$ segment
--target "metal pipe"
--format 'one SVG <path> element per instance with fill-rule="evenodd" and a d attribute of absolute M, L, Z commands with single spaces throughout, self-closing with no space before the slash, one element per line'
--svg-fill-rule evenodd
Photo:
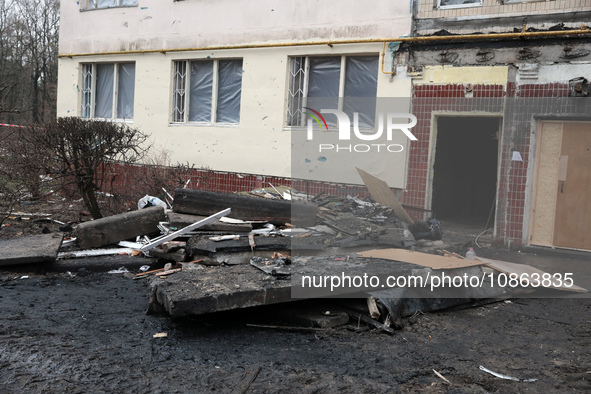
<path fill-rule="evenodd" d="M 384 38 L 360 39 L 329 41 L 310 41 L 283 43 L 249 44 L 187 48 L 158 49 L 146 50 L 111 51 L 94 53 L 59 54 L 58 57 L 65 57 L 70 58 L 74 57 L 108 55 L 139 54 L 177 52 L 181 52 L 213 50 L 250 49 L 307 46 L 347 44 L 393 42 L 427 42 L 448 41 L 471 40 L 483 41 L 492 39 L 543 38 L 591 34 L 591 29 L 585 26 L 576 30 L 564 31 L 524 32 L 514 33 L 480 34 L 455 35 L 447 36 L 431 36 Z"/>
<path fill-rule="evenodd" d="M 389 72 L 384 70 L 385 60 L 385 55 L 386 41 L 384 41 L 383 46 L 382 57 L 381 68 L 381 72 L 384 74 L 394 75 L 395 73 L 395 71 L 389 71 Z M 394 66 L 393 64 L 393 68 L 394 70 Z"/>

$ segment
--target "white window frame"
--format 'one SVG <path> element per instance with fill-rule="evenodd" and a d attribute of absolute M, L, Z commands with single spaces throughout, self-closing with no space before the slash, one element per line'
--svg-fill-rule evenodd
<path fill-rule="evenodd" d="M 173 60 L 172 91 L 172 104 L 169 119 L 169 123 L 173 125 L 203 125 L 210 126 L 214 125 L 227 126 L 238 126 L 240 121 L 236 123 L 220 122 L 217 121 L 219 86 L 219 61 L 242 61 L 244 66 L 244 58 L 224 58 L 220 59 L 203 59 Z M 213 62 L 211 109 L 211 121 L 189 121 L 189 114 L 191 90 L 191 81 L 190 79 L 192 62 L 207 62 L 208 60 Z M 180 83 L 181 76 L 177 74 L 177 64 L 184 63 L 184 74 Z M 177 113 L 182 116 L 182 121 L 174 114 Z M 178 102 L 181 102 L 182 108 L 178 109 Z M 242 80 L 241 82 L 241 98 L 242 96 Z"/>
<path fill-rule="evenodd" d="M 86 10 L 107 9 L 111 8 L 130 7 L 137 7 L 140 0 L 136 0 L 136 4 L 130 4 L 132 5 L 124 4 L 122 6 L 122 0 L 117 0 L 117 4 L 115 6 L 105 7 L 99 7 L 98 4 L 98 0 L 82 0 L 80 3 L 82 7 L 81 10 Z"/>
<path fill-rule="evenodd" d="M 478 7 L 483 6 L 483 0 L 477 0 L 473 3 L 463 4 L 441 5 L 441 0 L 437 0 L 437 9 L 445 10 L 446 9 L 466 8 L 473 7 Z"/>
<path fill-rule="evenodd" d="M 503 0 L 502 3 L 505 4 L 523 3 L 536 2 L 545 2 L 550 0 Z"/>
<path fill-rule="evenodd" d="M 102 62 L 100 63 L 83 63 L 80 65 L 82 80 L 80 92 L 81 92 L 80 105 L 80 117 L 86 119 L 92 119 L 111 120 L 129 123 L 133 123 L 133 118 L 117 118 L 118 110 L 119 78 L 119 64 L 135 64 L 135 62 Z M 113 65 L 114 69 L 113 74 L 112 116 L 110 118 L 96 117 L 95 115 L 96 103 L 96 92 L 97 66 L 100 64 L 108 64 Z M 85 80 L 90 70 L 90 88 L 86 87 Z M 135 106 L 135 90 L 133 105 Z M 87 116 L 85 116 L 85 112 L 89 112 Z"/>
<path fill-rule="evenodd" d="M 338 110 L 343 110 L 344 103 L 342 99 L 345 94 L 346 66 L 348 57 L 369 56 L 380 56 L 377 54 L 347 54 L 345 55 L 326 55 L 304 56 L 290 56 L 288 62 L 288 74 L 287 99 L 285 115 L 284 127 L 291 128 L 301 128 L 305 127 L 305 120 L 306 116 L 301 109 L 307 106 L 310 71 L 310 63 L 309 59 L 315 57 L 341 57 L 339 89 L 338 98 Z M 292 103 L 297 92 L 292 92 L 292 79 L 298 77 L 292 73 L 291 64 L 293 58 L 300 58 L 305 60 L 303 83 L 303 89 L 297 89 L 302 91 L 302 96 L 298 96 L 302 101 L 302 105 L 296 109 L 293 114 Z M 300 119 L 293 124 L 293 119 L 297 116 Z M 297 73 L 301 72 L 302 68 L 300 68 Z"/>

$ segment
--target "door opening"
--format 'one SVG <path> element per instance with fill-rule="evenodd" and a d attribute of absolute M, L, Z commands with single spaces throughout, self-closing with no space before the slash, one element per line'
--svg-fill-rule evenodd
<path fill-rule="evenodd" d="M 467 224 L 481 227 L 483 230 L 494 226 L 494 212 L 496 192 L 498 157 L 498 137 L 500 133 L 501 118 L 497 117 L 439 117 L 437 123 L 437 138 L 435 152 L 432 203 L 434 217 L 448 221 Z"/>

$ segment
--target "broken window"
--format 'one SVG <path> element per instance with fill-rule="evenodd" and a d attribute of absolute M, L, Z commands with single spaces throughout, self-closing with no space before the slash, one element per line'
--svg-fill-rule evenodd
<path fill-rule="evenodd" d="M 108 8 L 130 6 L 138 6 L 138 0 L 85 0 L 80 4 L 83 4 L 83 9 L 95 9 Z"/>
<path fill-rule="evenodd" d="M 483 0 L 437 0 L 437 8 L 445 9 L 448 8 L 459 8 L 466 7 L 479 6 L 483 5 Z"/>
<path fill-rule="evenodd" d="M 81 118 L 95 118 L 133 120 L 134 112 L 135 68 L 135 63 L 91 63 L 82 65 L 81 113 Z"/>
<path fill-rule="evenodd" d="M 338 109 L 347 113 L 352 121 L 354 112 L 359 112 L 359 127 L 373 128 L 375 116 L 375 103 L 377 94 L 378 55 L 371 56 L 337 56 L 315 57 L 294 57 L 290 58 L 288 103 L 287 114 L 287 126 L 305 126 L 305 117 L 302 111 L 305 106 L 317 107 L 324 109 Z M 329 123 L 334 123 L 330 116 L 325 117 Z"/>
<path fill-rule="evenodd" d="M 172 123 L 178 123 L 196 122 L 203 123 L 225 123 L 234 124 L 240 122 L 240 111 L 242 76 L 242 59 L 224 60 L 174 61 L 172 103 Z"/>

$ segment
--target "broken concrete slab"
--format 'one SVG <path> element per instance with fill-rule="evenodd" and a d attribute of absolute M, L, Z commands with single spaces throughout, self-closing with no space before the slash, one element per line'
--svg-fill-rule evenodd
<path fill-rule="evenodd" d="M 130 270 L 136 270 L 145 265 L 154 266 L 158 263 L 156 258 L 154 258 L 124 255 L 115 255 L 113 256 L 107 256 L 87 257 L 83 259 L 69 259 L 57 260 L 50 265 L 49 269 L 58 272 L 63 272 L 70 271 L 74 273 L 82 269 L 87 271 L 102 272 L 106 272 L 123 266 Z"/>
<path fill-rule="evenodd" d="M 222 252 L 226 253 L 252 251 L 284 251 L 293 250 L 320 251 L 324 250 L 328 247 L 326 237 L 293 237 L 271 236 L 259 236 L 253 237 L 254 243 L 252 247 L 248 237 L 239 237 L 241 238 L 222 241 L 213 241 L 207 236 L 202 236 L 198 235 L 192 237 L 187 243 L 187 247 L 191 256 L 212 256 L 216 253 Z"/>
<path fill-rule="evenodd" d="M 284 280 L 278 280 L 249 265 L 238 265 L 234 266 L 207 267 L 199 270 L 184 270 L 164 279 L 160 277 L 149 279 L 150 299 L 149 311 L 158 310 L 161 306 L 173 317 L 196 315 L 215 312 L 291 301 L 291 290 L 290 281 Z"/>
<path fill-rule="evenodd" d="M 182 271 L 166 279 L 150 279 L 150 310 L 156 310 L 160 304 L 172 317 L 187 316 L 262 305 L 295 301 L 304 299 L 328 297 L 367 297 L 368 293 L 382 300 L 386 294 L 391 294 L 392 298 L 413 297 L 419 299 L 433 299 L 429 305 L 435 309 L 440 305 L 447 307 L 471 301 L 475 298 L 488 298 L 501 297 L 509 293 L 506 289 L 493 286 L 450 288 L 431 287 L 432 278 L 445 273 L 412 264 L 387 260 L 358 258 L 353 256 L 345 257 L 325 256 L 323 257 L 292 257 L 292 269 L 291 280 L 285 280 L 267 275 L 262 271 L 250 265 L 221 266 Z M 365 275 L 378 276 L 384 281 L 389 276 L 415 278 L 424 286 L 389 289 L 394 293 L 382 293 L 383 286 L 371 287 L 344 286 L 332 289 L 330 281 L 323 286 L 303 286 L 305 275 L 313 275 L 321 281 L 328 277 L 355 276 L 361 278 Z M 481 267 L 465 267 L 453 270 L 444 270 L 449 278 L 482 277 Z M 402 307 L 392 306 L 392 312 L 409 312 L 405 303 Z M 451 299 L 440 302 L 439 297 Z M 410 309 L 416 304 L 410 303 Z M 422 308 L 426 306 L 419 303 Z"/>
<path fill-rule="evenodd" d="M 201 264 L 203 265 L 216 266 L 224 264 L 229 265 L 248 264 L 252 257 L 259 257 L 268 259 L 272 259 L 276 251 L 262 251 L 256 250 L 252 251 L 248 250 L 250 251 L 228 253 L 220 252 L 213 254 L 209 256 L 198 256 L 198 258 L 202 260 Z"/>
<path fill-rule="evenodd" d="M 116 244 L 120 241 L 134 238 L 138 236 L 158 232 L 158 224 L 166 220 L 164 209 L 160 207 L 152 207 L 141 210 L 132 211 L 91 221 L 79 224 L 74 232 L 78 245 L 83 249 L 95 248 L 112 244 Z"/>
<path fill-rule="evenodd" d="M 237 239 L 227 240 L 218 242 L 211 240 L 206 236 L 193 236 L 186 244 L 192 255 L 211 255 L 218 252 L 227 252 L 225 253 L 236 252 L 249 251 L 253 249 L 250 245 L 248 237 L 241 237 Z M 286 237 L 256 237 L 254 249 L 259 250 L 289 250 L 291 246 L 291 239 Z"/>
<path fill-rule="evenodd" d="M 269 259 L 258 257 L 254 257 L 250 260 L 250 264 L 266 273 L 266 274 L 276 276 L 287 276 L 291 275 L 290 264 L 292 263 L 288 257 L 282 257 L 274 259 Z"/>
<path fill-rule="evenodd" d="M 41 235 L 24 236 L 0 241 L 0 266 L 34 263 L 41 263 L 52 262 L 56 260 L 60 248 L 63 240 L 61 235 L 49 234 L 39 234 Z"/>
<path fill-rule="evenodd" d="M 252 225 L 249 223 L 228 223 L 218 220 L 214 222 L 206 225 L 200 228 L 199 231 L 216 231 L 232 233 L 247 233 L 252 231 Z M 201 216 L 174 212 L 169 212 L 167 215 L 170 225 L 174 227 L 185 227 L 206 218 L 205 216 Z"/>
<path fill-rule="evenodd" d="M 197 215 L 210 215 L 226 207 L 232 207 L 232 217 L 245 220 L 264 220 L 276 223 L 291 223 L 301 226 L 313 226 L 316 222 L 316 205 L 295 201 L 275 200 L 236 194 L 219 193 L 187 189 L 176 189 L 175 194 L 173 212 Z"/>

